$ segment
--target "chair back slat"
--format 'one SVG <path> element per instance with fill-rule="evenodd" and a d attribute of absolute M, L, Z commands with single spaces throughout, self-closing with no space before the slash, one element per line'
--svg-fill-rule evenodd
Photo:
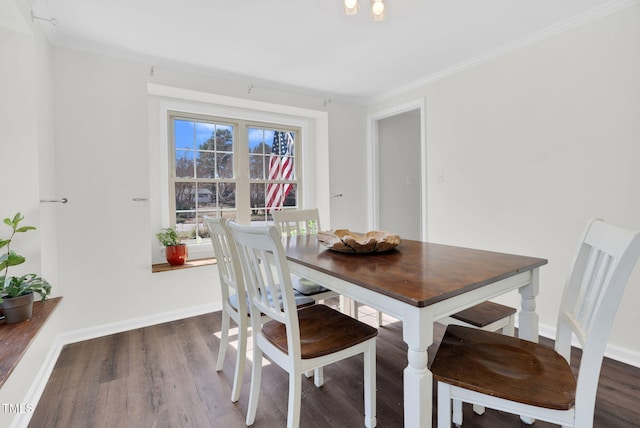
<path fill-rule="evenodd" d="M 317 208 L 312 209 L 294 210 L 286 210 L 274 211 L 272 214 L 275 226 L 276 226 L 283 237 L 314 234 L 318 233 L 320 229 L 319 212 Z"/>
<path fill-rule="evenodd" d="M 594 220 L 587 228 L 580 246 L 564 293 L 559 320 L 560 325 L 570 319 L 572 330 L 583 346 L 586 339 L 594 328 L 601 329 L 608 319 L 611 325 L 613 315 L 602 312 L 613 303 L 617 306 L 625 285 L 633 267 L 631 263 L 622 263 L 624 255 L 629 257 L 629 250 L 633 251 L 638 244 L 637 232 L 630 231 L 605 223 L 601 220 Z M 608 303 L 603 307 L 603 301 Z"/>
<path fill-rule="evenodd" d="M 229 298 L 234 295 L 241 296 L 246 296 L 244 281 L 236 247 L 230 229 L 228 228 L 226 219 L 204 216 L 204 220 L 209 230 L 212 244 L 214 249 L 214 253 L 216 257 L 221 286 L 221 290 L 223 302 L 228 302 Z M 242 314 L 246 314 L 248 309 L 246 299 L 242 298 L 238 298 L 237 311 Z"/>
<path fill-rule="evenodd" d="M 589 265 L 590 269 L 585 276 L 581 289 L 582 299 L 578 299 L 577 317 L 584 329 L 588 331 L 591 327 L 594 317 L 597 315 L 600 303 L 605 296 L 608 287 L 611 283 L 611 276 L 615 268 L 615 261 L 611 256 L 594 248 L 591 249 L 592 256 Z"/>
<path fill-rule="evenodd" d="M 257 310 L 277 321 L 286 325 L 288 341 L 292 357 L 300 354 L 300 345 L 297 309 L 290 274 L 281 241 L 280 235 L 275 227 L 254 227 L 242 226 L 230 221 L 229 225 L 235 240 L 245 276 L 245 283 L 252 307 L 251 311 Z"/>
<path fill-rule="evenodd" d="M 598 219 L 591 222 L 586 228 L 582 242 L 579 246 L 561 303 L 556 339 L 556 350 L 569 362 L 570 356 L 571 340 L 574 334 L 582 346 L 582 351 L 576 395 L 576 402 L 583 406 L 593 405 L 603 356 L 609 334 L 626 285 L 640 254 L 640 232 L 623 229 Z"/>

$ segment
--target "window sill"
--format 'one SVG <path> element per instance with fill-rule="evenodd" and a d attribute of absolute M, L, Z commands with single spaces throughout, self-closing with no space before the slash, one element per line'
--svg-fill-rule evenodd
<path fill-rule="evenodd" d="M 217 263 L 215 258 L 201 258 L 203 259 L 188 260 L 182 265 L 173 266 L 167 263 L 153 264 L 152 267 L 152 273 L 171 271 L 191 268 L 204 266 L 213 265 Z"/>
<path fill-rule="evenodd" d="M 46 300 L 45 302 L 37 301 L 33 303 L 33 310 L 31 319 L 19 323 L 11 324 L 0 322 L 0 388 L 5 383 L 17 365 L 29 346 L 62 300 L 62 296 Z"/>

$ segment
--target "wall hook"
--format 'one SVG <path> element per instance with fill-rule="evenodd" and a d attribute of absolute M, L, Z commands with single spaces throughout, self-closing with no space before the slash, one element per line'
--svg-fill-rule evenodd
<path fill-rule="evenodd" d="M 65 204 L 69 201 L 68 200 L 66 197 L 61 198 L 63 199 L 41 199 L 40 202 L 43 203 L 60 203 Z"/>
<path fill-rule="evenodd" d="M 32 9 L 31 12 L 31 16 L 32 22 L 35 22 L 35 20 L 39 20 L 44 21 L 49 23 L 53 26 L 56 26 L 57 24 L 57 20 L 54 18 L 47 18 L 36 16 L 33 11 Z"/>

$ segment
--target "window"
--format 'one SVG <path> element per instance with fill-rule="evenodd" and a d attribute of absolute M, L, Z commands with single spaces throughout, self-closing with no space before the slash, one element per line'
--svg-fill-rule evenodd
<path fill-rule="evenodd" d="M 175 144 L 173 132 L 173 120 L 177 118 L 196 123 L 233 125 L 233 168 L 234 174 L 232 179 L 217 178 L 222 181 L 236 184 L 235 213 L 231 214 L 220 204 L 220 215 L 232 215 L 239 223 L 250 224 L 252 213 L 269 222 L 269 212 L 252 211 L 249 192 L 250 186 L 250 179 L 249 156 L 249 127 L 260 129 L 294 132 L 294 163 L 295 205 L 291 208 L 317 207 L 320 211 L 321 221 L 327 228 L 330 223 L 329 136 L 328 112 L 244 98 L 238 98 L 205 92 L 149 83 L 147 87 L 149 107 L 148 125 L 149 129 L 149 157 L 150 179 L 148 185 L 150 212 L 150 238 L 152 263 L 163 263 L 165 259 L 162 249 L 152 234 L 167 226 L 176 226 L 175 187 Z M 188 240 L 190 260 L 213 257 L 213 249 L 208 241 Z M 196 210 L 196 215 L 188 229 L 194 230 L 198 219 Z M 194 140 L 192 152 L 195 158 L 196 152 Z M 247 161 L 240 165 L 239 156 Z M 267 146 L 273 142 L 267 138 L 265 142 Z M 283 204 L 291 204 L 290 199 Z"/>
<path fill-rule="evenodd" d="M 301 189 L 300 168 L 296 147 L 299 143 L 300 129 L 272 123 L 263 123 L 219 117 L 193 115 L 179 112 L 169 112 L 170 136 L 169 189 L 170 219 L 183 241 L 209 237 L 203 221 L 204 215 L 234 219 L 242 223 L 271 222 L 271 212 L 282 207 L 298 208 L 299 194 Z"/>

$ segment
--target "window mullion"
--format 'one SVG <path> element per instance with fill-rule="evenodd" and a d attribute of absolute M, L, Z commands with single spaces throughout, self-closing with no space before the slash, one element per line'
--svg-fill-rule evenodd
<path fill-rule="evenodd" d="M 237 211 L 237 221 L 242 224 L 250 224 L 251 218 L 251 212 L 250 199 L 248 196 L 250 191 L 249 166 L 248 125 L 244 122 L 239 122 L 237 132 L 237 138 L 234 149 L 237 156 L 236 158 L 234 174 L 236 179 Z"/>

